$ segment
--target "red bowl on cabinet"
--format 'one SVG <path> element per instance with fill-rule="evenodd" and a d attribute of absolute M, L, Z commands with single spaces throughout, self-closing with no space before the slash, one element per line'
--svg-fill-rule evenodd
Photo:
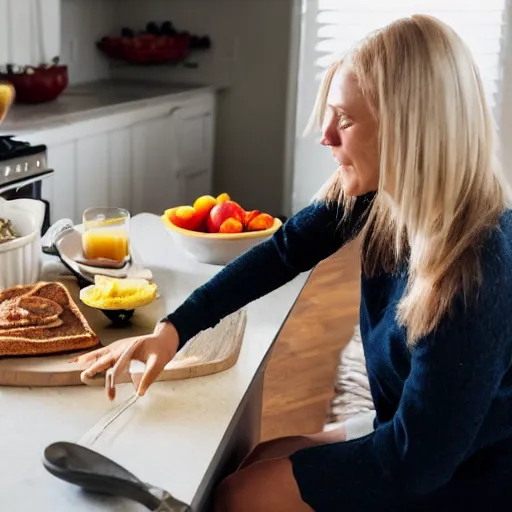
<path fill-rule="evenodd" d="M 97 43 L 97 47 L 110 58 L 124 61 L 130 64 L 154 64 L 174 62 L 179 62 L 185 59 L 188 55 L 190 51 L 190 36 L 186 35 L 166 36 L 156 36 L 149 34 L 141 34 L 132 38 L 124 37 L 106 37 Z"/>
<path fill-rule="evenodd" d="M 67 66 L 49 66 L 51 67 L 32 68 L 32 72 L 16 73 L 0 73 L 0 79 L 10 82 L 14 86 L 16 93 L 16 101 L 19 103 L 26 103 L 33 104 L 51 101 L 56 99 L 69 85 L 68 70 Z"/>

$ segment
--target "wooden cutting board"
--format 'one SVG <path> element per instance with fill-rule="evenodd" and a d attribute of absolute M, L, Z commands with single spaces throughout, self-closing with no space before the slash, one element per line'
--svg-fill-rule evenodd
<path fill-rule="evenodd" d="M 158 380 L 175 380 L 193 378 L 223 372 L 236 364 L 240 351 L 246 326 L 246 311 L 241 310 L 226 318 L 214 328 L 202 332 L 188 343 L 165 368 Z M 64 355 L 0 359 L 0 386 L 37 387 L 48 387 L 81 385 L 80 375 L 84 367 L 70 361 L 79 353 L 69 353 Z M 121 328 L 114 328 L 108 319 L 99 311 L 85 306 L 78 298 L 78 287 L 74 280 L 62 280 L 93 329 L 100 338 L 103 345 L 107 345 L 119 339 L 134 337 L 151 333 L 157 322 L 165 316 L 163 301 L 157 300 L 150 305 L 136 310 L 129 327 Z M 117 379 L 118 383 L 129 382 L 131 376 L 127 374 Z M 95 380 L 94 385 L 104 385 L 104 379 Z"/>

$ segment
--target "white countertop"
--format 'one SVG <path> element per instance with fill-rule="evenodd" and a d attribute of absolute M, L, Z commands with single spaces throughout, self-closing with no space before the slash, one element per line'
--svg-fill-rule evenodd
<path fill-rule="evenodd" d="M 173 99 L 182 100 L 203 91 L 214 91 L 213 87 L 197 85 L 174 84 L 138 81 L 124 81 L 105 80 L 86 84 L 71 86 L 58 98 L 54 101 L 35 105 L 27 105 L 15 104 L 11 109 L 1 127 L 0 135 L 12 134 L 17 135 L 29 134 L 42 130 L 124 112 L 131 109 L 144 107 Z"/>
<path fill-rule="evenodd" d="M 248 322 L 239 360 L 233 368 L 220 374 L 190 380 L 158 383 L 106 432 L 93 448 L 121 464 L 143 481 L 165 489 L 182 501 L 191 503 L 237 410 L 307 279 L 307 275 L 303 275 L 284 287 L 253 303 L 248 308 Z M 46 446 L 57 441 L 75 442 L 111 409 L 133 392 L 132 384 L 120 386 L 118 401 L 113 405 L 109 404 L 102 389 L 85 387 L 57 388 L 0 388 L 0 508 L 9 512 L 58 511 L 88 512 L 98 510 L 125 511 L 144 511 L 144 507 L 125 500 L 88 495 L 48 474 L 42 465 L 41 458 Z M 213 276 L 221 268 L 198 263 L 183 253 L 167 233 L 159 218 L 143 213 L 132 220 L 132 237 L 135 248 L 147 266 L 152 269 L 168 311 L 172 311 L 196 288 Z"/>

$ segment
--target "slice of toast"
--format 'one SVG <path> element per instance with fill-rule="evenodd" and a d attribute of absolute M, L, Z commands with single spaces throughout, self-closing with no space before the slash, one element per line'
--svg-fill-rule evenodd
<path fill-rule="evenodd" d="M 9 356 L 43 355 L 83 350 L 100 346 L 99 338 L 92 330 L 65 287 L 61 283 L 51 283 L 40 283 L 30 286 L 20 286 L 7 289 L 0 293 L 0 310 L 4 301 L 11 301 L 18 298 L 42 299 L 44 300 L 28 300 L 23 304 L 32 306 L 32 312 L 41 312 L 43 304 L 48 304 L 50 312 L 45 318 L 44 313 L 40 318 L 32 319 L 30 325 L 21 326 L 15 321 L 6 324 L 4 315 L 4 321 L 0 327 L 0 357 Z M 62 311 L 55 318 L 55 313 L 58 309 Z M 45 325 L 50 317 L 53 321 Z M 59 307 L 52 307 L 53 302 Z"/>
<path fill-rule="evenodd" d="M 22 296 L 0 302 L 0 328 L 26 327 L 45 326 L 54 325 L 58 322 L 62 323 L 60 317 L 63 311 L 62 306 L 51 300 L 36 296 L 22 295 Z"/>

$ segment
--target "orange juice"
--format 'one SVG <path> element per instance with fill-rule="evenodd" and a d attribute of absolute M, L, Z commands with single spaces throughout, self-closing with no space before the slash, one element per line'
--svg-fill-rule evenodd
<path fill-rule="evenodd" d="M 122 262 L 129 254 L 129 237 L 127 232 L 122 229 L 95 229 L 84 232 L 82 239 L 84 254 L 87 259 L 95 259 L 104 258 Z"/>
<path fill-rule="evenodd" d="M 129 255 L 129 233 L 130 215 L 128 211 L 120 208 L 110 207 L 92 207 L 84 211 L 83 215 L 84 233 L 82 237 L 83 252 L 86 259 L 108 259 L 121 262 Z"/>

